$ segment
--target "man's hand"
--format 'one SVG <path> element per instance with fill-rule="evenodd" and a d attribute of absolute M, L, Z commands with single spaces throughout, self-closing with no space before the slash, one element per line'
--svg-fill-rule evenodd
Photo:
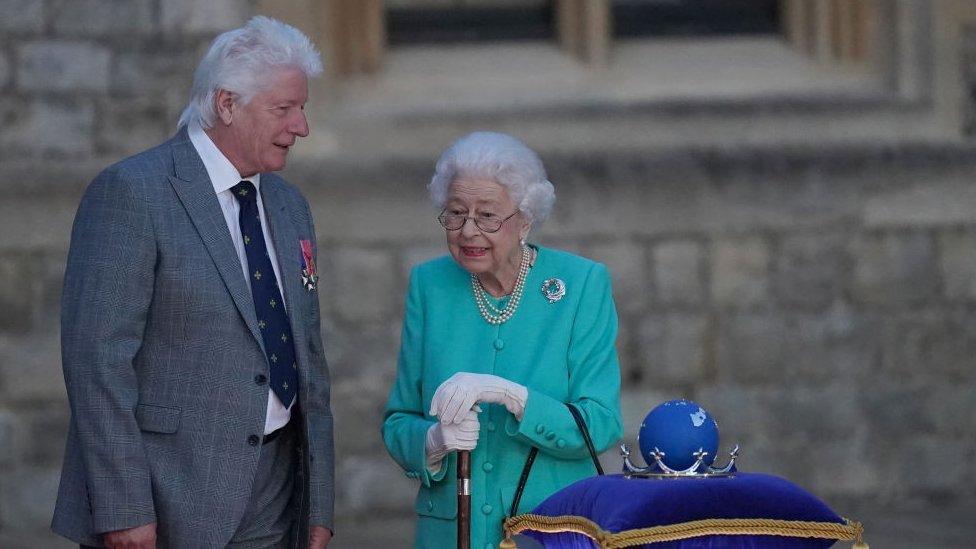
<path fill-rule="evenodd" d="M 331 530 L 322 526 L 316 526 L 314 525 L 310 527 L 309 538 L 309 549 L 325 549 L 330 541 L 332 536 Z"/>
<path fill-rule="evenodd" d="M 107 549 L 155 549 L 156 543 L 156 522 L 128 529 L 104 533 L 103 540 Z"/>

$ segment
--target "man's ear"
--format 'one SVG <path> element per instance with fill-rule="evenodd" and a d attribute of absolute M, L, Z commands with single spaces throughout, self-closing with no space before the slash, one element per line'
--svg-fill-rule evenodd
<path fill-rule="evenodd" d="M 233 93 L 224 89 L 218 89 L 217 93 L 214 99 L 217 115 L 219 119 L 225 126 L 229 126 L 233 119 L 236 106 L 236 99 Z"/>

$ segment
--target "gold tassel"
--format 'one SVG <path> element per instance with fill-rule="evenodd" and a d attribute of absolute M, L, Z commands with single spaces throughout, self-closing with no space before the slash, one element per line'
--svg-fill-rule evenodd
<path fill-rule="evenodd" d="M 863 542 L 864 541 L 857 541 L 852 547 L 852 549 L 869 549 L 869 545 L 868 544 Z"/>
<path fill-rule="evenodd" d="M 501 541 L 499 545 L 499 549 L 518 549 L 516 544 L 506 532 L 506 538 Z"/>

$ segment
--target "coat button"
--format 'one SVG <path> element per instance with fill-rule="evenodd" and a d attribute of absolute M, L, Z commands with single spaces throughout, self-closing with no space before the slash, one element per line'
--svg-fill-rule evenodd
<path fill-rule="evenodd" d="M 499 351 L 503 349 L 505 345 L 504 341 L 500 338 L 499 338 L 495 340 L 494 341 L 493 345 L 495 349 Z"/>
<path fill-rule="evenodd" d="M 432 501 L 428 500 L 426 506 L 428 511 L 432 511 L 434 507 L 434 505 Z"/>
<path fill-rule="evenodd" d="M 482 510 L 483 514 L 487 515 L 491 514 L 493 510 L 493 506 L 489 504 L 485 504 L 484 506 L 483 504 Z"/>
<path fill-rule="evenodd" d="M 490 432 L 494 432 L 496 429 L 494 422 L 488 422 L 486 425 L 486 429 Z"/>
<path fill-rule="evenodd" d="M 566 445 L 566 441 L 563 439 L 558 439 L 556 442 L 556 446 L 561 449 L 565 447 Z"/>
<path fill-rule="evenodd" d="M 546 439 L 551 441 L 551 440 L 555 439 L 556 436 L 554 432 L 550 432 L 545 435 L 545 437 Z"/>
<path fill-rule="evenodd" d="M 261 438 L 256 435 L 250 435 L 247 440 L 248 444 L 252 446 L 256 446 L 260 443 L 260 439 Z"/>
<path fill-rule="evenodd" d="M 541 424 L 538 424 L 535 429 L 536 433 L 542 435 L 545 431 L 545 426 Z"/>
<path fill-rule="evenodd" d="M 254 381 L 257 385 L 263 385 L 267 382 L 267 378 L 264 374 L 259 374 L 255 376 Z"/>
<path fill-rule="evenodd" d="M 493 464 L 490 462 L 485 462 L 482 467 L 485 472 L 491 472 L 493 469 Z"/>

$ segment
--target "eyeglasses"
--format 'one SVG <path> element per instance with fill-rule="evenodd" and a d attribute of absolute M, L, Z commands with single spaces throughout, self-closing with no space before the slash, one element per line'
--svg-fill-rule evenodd
<path fill-rule="evenodd" d="M 517 210 L 506 218 L 501 219 L 496 216 L 492 215 L 484 217 L 473 217 L 465 215 L 447 213 L 445 209 L 437 218 L 438 222 L 447 230 L 452 231 L 460 230 L 470 218 L 480 230 L 486 233 L 494 233 L 500 230 L 501 226 L 508 220 L 518 214 L 520 210 Z"/>

